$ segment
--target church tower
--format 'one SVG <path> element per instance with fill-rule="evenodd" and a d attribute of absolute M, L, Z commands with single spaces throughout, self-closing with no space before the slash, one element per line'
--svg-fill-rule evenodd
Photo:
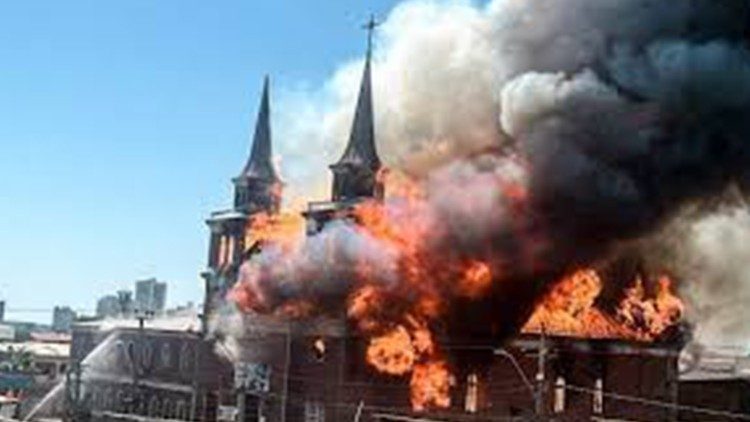
<path fill-rule="evenodd" d="M 269 80 L 267 76 L 264 81 L 262 96 L 255 129 L 253 141 L 249 158 L 240 175 L 233 179 L 235 189 L 234 208 L 239 211 L 250 214 L 260 211 L 272 213 L 278 212 L 281 199 L 280 195 L 281 181 L 273 164 L 272 157 L 269 93 Z"/>
<path fill-rule="evenodd" d="M 261 99 L 249 158 L 238 176 L 232 179 L 234 187 L 234 203 L 231 209 L 213 212 L 206 222 L 210 230 L 208 261 L 208 268 L 201 274 L 205 281 L 204 318 L 210 314 L 223 299 L 230 288 L 236 283 L 239 269 L 245 254 L 245 234 L 247 226 L 253 217 L 261 213 L 275 214 L 279 211 L 281 200 L 281 191 L 283 184 L 272 162 L 272 142 L 270 118 L 269 80 L 267 76 L 264 81 Z"/>
<path fill-rule="evenodd" d="M 329 166 L 333 174 L 331 201 L 310 202 L 304 214 L 307 222 L 307 234 L 313 234 L 321 230 L 327 222 L 337 218 L 351 218 L 351 207 L 359 201 L 369 199 L 382 199 L 384 191 L 382 183 L 378 176 L 382 166 L 376 147 L 375 139 L 371 73 L 372 63 L 372 34 L 377 25 L 373 16 L 364 27 L 368 32 L 368 41 L 366 59 L 349 139 L 343 154 L 337 162 Z"/>
<path fill-rule="evenodd" d="M 375 143 L 372 90 L 371 73 L 372 39 L 372 33 L 377 24 L 372 18 L 365 26 L 369 31 L 368 36 L 368 46 L 364 70 L 349 140 L 343 155 L 336 163 L 329 166 L 333 173 L 332 200 L 336 202 L 346 202 L 363 198 L 382 197 L 383 191 L 382 185 L 379 181 L 377 175 L 381 168 L 381 162 L 378 156 Z"/>

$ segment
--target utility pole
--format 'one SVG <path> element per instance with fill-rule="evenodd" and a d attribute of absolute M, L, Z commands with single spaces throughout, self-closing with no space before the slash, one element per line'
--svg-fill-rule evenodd
<path fill-rule="evenodd" d="M 131 403 L 131 412 L 136 415 L 143 404 L 143 400 L 140 385 L 141 372 L 146 372 L 147 370 L 145 359 L 145 321 L 153 315 L 153 311 L 147 310 L 141 313 L 138 313 L 137 317 L 138 323 L 138 332 L 135 344 L 137 345 L 133 350 L 127 351 L 131 354 L 130 358 L 132 365 L 133 377 Z"/>
<path fill-rule="evenodd" d="M 292 327 L 291 322 L 287 321 L 286 331 L 285 354 L 284 377 L 283 393 L 281 399 L 281 422 L 286 422 L 287 410 L 287 405 L 289 390 L 289 374 L 291 354 L 291 340 L 292 342 L 291 333 Z"/>
<path fill-rule="evenodd" d="M 535 415 L 537 420 L 544 420 L 546 412 L 545 406 L 546 390 L 546 363 L 547 357 L 546 330 L 542 326 L 539 348 L 537 364 L 538 365 L 536 377 L 535 402 Z"/>
<path fill-rule="evenodd" d="M 83 366 L 78 360 L 74 360 L 66 374 L 65 394 L 66 404 L 66 416 L 65 420 L 68 422 L 86 422 L 91 420 L 91 413 L 88 407 L 88 398 L 82 393 L 82 376 Z"/>

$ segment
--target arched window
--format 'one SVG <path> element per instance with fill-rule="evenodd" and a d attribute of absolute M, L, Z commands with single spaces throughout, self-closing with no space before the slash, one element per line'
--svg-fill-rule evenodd
<path fill-rule="evenodd" d="M 173 418 L 174 414 L 174 411 L 172 401 L 167 398 L 165 398 L 163 402 L 161 417 L 167 419 Z"/>
<path fill-rule="evenodd" d="M 160 352 L 160 365 L 164 368 L 170 368 L 172 364 L 171 349 L 170 342 L 166 341 L 161 345 Z"/>
<path fill-rule="evenodd" d="M 223 266 L 227 263 L 226 259 L 227 247 L 227 240 L 228 240 L 226 235 L 222 235 L 220 238 L 218 254 L 218 266 Z"/>
<path fill-rule="evenodd" d="M 604 403 L 603 382 L 602 378 L 597 378 L 595 381 L 592 408 L 594 414 L 600 415 L 604 413 Z"/>
<path fill-rule="evenodd" d="M 192 366 L 191 351 L 188 342 L 184 342 L 181 349 L 179 363 L 180 371 L 185 372 L 189 371 Z"/>
<path fill-rule="evenodd" d="M 554 392 L 554 404 L 553 409 L 555 413 L 562 413 L 565 411 L 566 401 L 566 383 L 564 378 L 561 376 L 556 379 L 555 383 Z"/>
<path fill-rule="evenodd" d="M 228 241 L 226 263 L 230 264 L 234 262 L 235 242 L 235 238 L 233 237 L 229 237 Z"/>
<path fill-rule="evenodd" d="M 176 411 L 176 419 L 183 420 L 187 419 L 188 415 L 187 414 L 187 407 L 185 402 L 181 400 L 177 402 Z"/>
<path fill-rule="evenodd" d="M 101 398 L 101 391 L 97 389 L 94 389 L 94 390 L 91 397 L 91 405 L 93 408 L 97 408 L 100 406 Z"/>
<path fill-rule="evenodd" d="M 150 368 L 152 364 L 154 355 L 153 350 L 153 342 L 148 340 L 144 340 L 141 344 L 141 348 L 140 352 L 141 356 L 141 362 L 142 368 Z"/>
<path fill-rule="evenodd" d="M 316 401 L 312 401 L 306 400 L 304 403 L 304 422 L 325 422 L 325 408 L 321 402 Z"/>
<path fill-rule="evenodd" d="M 464 410 L 468 413 L 477 413 L 479 405 L 479 379 L 477 373 L 471 373 L 467 375 L 466 393 L 465 397 Z"/>
<path fill-rule="evenodd" d="M 124 395 L 122 391 L 118 390 L 115 395 L 115 402 L 113 406 L 113 410 L 121 411 L 125 410 Z"/>
<path fill-rule="evenodd" d="M 109 410 L 111 405 L 112 400 L 111 399 L 111 395 L 112 393 L 110 389 L 103 389 L 102 392 L 102 399 L 100 405 L 100 409 L 105 410 Z"/>
<path fill-rule="evenodd" d="M 133 365 L 137 362 L 137 358 L 135 354 L 135 346 L 132 340 L 127 342 L 126 350 L 127 362 L 125 363 L 131 367 L 127 368 L 131 370 L 133 369 Z"/>
<path fill-rule="evenodd" d="M 152 397 L 149 402 L 148 412 L 148 416 L 158 417 L 160 412 L 159 403 L 157 396 L 152 396 Z"/>

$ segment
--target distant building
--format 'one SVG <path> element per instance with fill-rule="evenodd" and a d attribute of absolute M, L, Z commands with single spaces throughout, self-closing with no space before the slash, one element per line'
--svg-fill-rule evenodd
<path fill-rule="evenodd" d="M 3 326 L 10 327 L 14 332 L 14 341 L 21 342 L 30 340 L 32 333 L 47 332 L 52 328 L 48 325 L 25 321 L 11 321 L 5 320 L 2 325 Z"/>
<path fill-rule="evenodd" d="M 0 322 L 4 321 L 5 307 L 5 302 L 4 300 L 0 300 Z"/>
<path fill-rule="evenodd" d="M 70 332 L 73 324 L 77 316 L 75 311 L 68 307 L 67 306 L 61 307 L 56 306 L 53 311 L 53 316 L 52 327 L 53 331 L 60 332 Z"/>
<path fill-rule="evenodd" d="M 133 313 L 134 309 L 133 293 L 128 290 L 119 290 L 117 293 L 117 299 L 118 313 L 121 315 L 130 315 Z"/>
<path fill-rule="evenodd" d="M 133 293 L 128 290 L 120 290 L 115 293 L 103 296 L 97 301 L 96 312 L 96 318 L 118 317 L 132 315 L 134 308 Z"/>
<path fill-rule="evenodd" d="M 11 325 L 4 324 L 0 324 L 0 341 L 13 341 L 15 338 L 15 330 L 13 326 Z"/>
<path fill-rule="evenodd" d="M 167 286 L 165 282 L 159 282 L 154 278 L 138 281 L 135 283 L 135 306 L 136 310 L 141 312 L 146 311 L 151 311 L 157 313 L 162 313 L 165 308 Z"/>
<path fill-rule="evenodd" d="M 100 298 L 97 303 L 96 310 L 96 315 L 101 318 L 118 316 L 119 312 L 119 306 L 118 297 L 114 295 L 107 295 Z"/>

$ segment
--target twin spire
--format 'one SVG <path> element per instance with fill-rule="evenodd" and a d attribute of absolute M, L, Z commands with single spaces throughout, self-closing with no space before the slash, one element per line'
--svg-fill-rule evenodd
<path fill-rule="evenodd" d="M 271 137 L 269 86 L 269 77 L 265 76 L 261 101 L 257 119 L 251 151 L 249 158 L 239 177 L 246 178 L 251 178 L 272 181 L 281 181 L 273 162 L 272 146 Z"/>
<path fill-rule="evenodd" d="M 374 128 L 371 73 L 372 39 L 374 29 L 379 25 L 372 16 L 364 28 L 368 30 L 368 39 L 366 59 L 349 140 L 341 158 L 330 167 L 334 174 L 334 179 L 332 197 L 333 201 L 346 201 L 366 197 L 378 197 L 382 191 L 376 176 L 382 165 L 376 150 Z M 267 208 L 265 204 L 272 203 L 278 210 L 278 200 L 270 197 L 282 182 L 273 163 L 270 117 L 269 78 L 265 76 L 262 95 L 250 156 L 240 175 L 234 179 L 236 187 L 235 200 L 235 207 L 247 211 L 251 211 L 258 208 Z"/>
<path fill-rule="evenodd" d="M 372 15 L 369 22 L 363 26 L 368 32 L 368 41 L 365 65 L 351 131 L 346 149 L 339 161 L 330 166 L 334 176 L 332 194 L 332 200 L 339 202 L 354 201 L 363 198 L 382 196 L 383 190 L 382 185 L 377 176 L 382 166 L 376 149 L 374 127 L 371 72 L 372 38 L 374 29 L 379 25 Z"/>
<path fill-rule="evenodd" d="M 371 52 L 368 45 L 368 50 L 358 98 L 351 130 L 349 140 L 344 153 L 337 163 L 332 166 L 353 165 L 364 166 L 374 170 L 380 168 L 380 161 L 376 150 L 374 130 L 371 76 Z"/>

